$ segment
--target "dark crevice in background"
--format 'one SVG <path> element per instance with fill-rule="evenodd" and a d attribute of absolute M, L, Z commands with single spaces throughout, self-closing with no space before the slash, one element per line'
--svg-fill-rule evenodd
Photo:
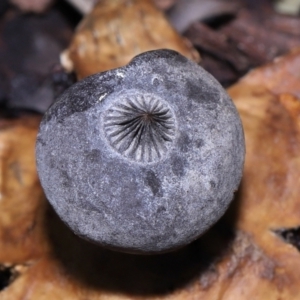
<path fill-rule="evenodd" d="M 69 24 L 71 26 L 74 28 L 76 27 L 81 20 L 83 16 L 82 14 L 77 11 L 79 10 L 77 10 L 67 2 L 62 0 L 59 0 L 58 2 L 57 0 L 54 6 L 53 9 L 58 11 L 62 14 L 65 19 Z"/>
<path fill-rule="evenodd" d="M 228 24 L 234 20 L 235 19 L 235 15 L 229 14 L 225 14 L 223 15 L 222 15 L 210 18 L 203 21 L 203 23 L 210 27 L 211 28 L 216 30 Z"/>
<path fill-rule="evenodd" d="M 210 52 L 206 51 L 202 49 L 199 49 L 199 50 L 201 54 L 202 61 L 200 62 L 200 66 L 201 66 L 215 77 L 216 77 L 223 87 L 226 88 L 230 86 L 235 83 L 242 74 L 239 74 L 234 68 L 231 64 L 224 60 L 219 59 L 218 57 Z"/>
<path fill-rule="evenodd" d="M 52 253 L 66 273 L 77 281 L 95 289 L 141 296 L 160 296 L 169 294 L 190 284 L 195 280 L 199 280 L 204 273 L 213 268 L 217 261 L 223 258 L 229 250 L 235 238 L 234 226 L 239 208 L 238 194 L 235 199 L 223 217 L 201 237 L 187 246 L 171 252 L 153 255 L 135 255 L 109 250 L 80 238 L 73 233 L 60 219 L 52 208 L 48 205 L 45 221 L 45 230 L 47 231 Z"/>
<path fill-rule="evenodd" d="M 0 264 L 0 291 L 1 291 L 7 287 L 13 282 L 16 277 L 16 273 L 13 269 L 12 267 L 6 267 Z"/>
<path fill-rule="evenodd" d="M 2 15 L 7 9 L 9 5 L 8 0 L 0 0 L 0 18 Z"/>
<path fill-rule="evenodd" d="M 294 246 L 299 252 L 300 250 L 300 226 L 295 228 L 283 229 L 273 230 L 277 235 L 287 243 L 288 243 Z"/>

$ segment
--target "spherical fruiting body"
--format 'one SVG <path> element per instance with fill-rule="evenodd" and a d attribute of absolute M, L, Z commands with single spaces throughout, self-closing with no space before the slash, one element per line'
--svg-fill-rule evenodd
<path fill-rule="evenodd" d="M 104 246 L 126 252 L 154 253 L 172 250 L 187 244 L 199 237 L 222 216 L 230 203 L 241 179 L 245 152 L 243 130 L 239 116 L 230 98 L 215 79 L 200 67 L 174 51 L 168 50 L 158 50 L 144 53 L 136 57 L 125 67 L 93 75 L 77 83 L 67 90 L 47 111 L 41 123 L 36 146 L 37 167 L 42 186 L 48 199 L 59 215 L 76 234 Z"/>

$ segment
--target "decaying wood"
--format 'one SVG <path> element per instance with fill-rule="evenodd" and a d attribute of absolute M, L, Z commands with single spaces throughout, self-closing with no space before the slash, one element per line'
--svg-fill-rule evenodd
<path fill-rule="evenodd" d="M 300 46 L 300 40 L 291 35 L 285 34 L 288 32 L 282 32 L 278 30 L 280 28 L 273 28 L 272 23 L 273 22 L 251 15 L 250 11 L 242 10 L 235 20 L 222 28 L 221 32 L 225 34 L 232 42 L 236 44 L 241 52 L 244 53 L 257 65 L 271 60 L 277 56 L 287 52 L 290 49 Z M 298 26 L 300 26 L 300 20 L 298 20 Z"/>
<path fill-rule="evenodd" d="M 214 30 L 202 23 L 198 22 L 191 25 L 191 26 L 186 33 L 186 36 L 192 41 L 195 46 L 200 48 L 206 52 L 208 52 L 220 59 L 224 60 L 234 67 L 233 68 L 239 72 L 244 72 L 250 68 L 251 64 L 246 56 L 237 49 L 235 45 L 229 39 L 225 34 Z"/>
<path fill-rule="evenodd" d="M 265 12 L 266 8 L 261 11 L 243 8 L 234 18 L 225 20 L 221 25 L 214 27 L 198 22 L 191 25 L 185 33 L 185 35 L 200 52 L 204 54 L 201 64 L 219 80 L 223 85 L 228 86 L 228 83 L 235 81 L 250 70 L 265 63 L 272 61 L 275 57 L 287 53 L 289 50 L 300 46 L 299 30 L 300 26 L 300 19 L 279 15 L 269 11 Z"/>
<path fill-rule="evenodd" d="M 34 160 L 34 147 L 39 118 L 27 117 L 15 120 L 1 120 L 0 125 L 1 198 L 0 203 L 0 270 L 12 270 L 16 274 L 0 294 L 0 300 L 37 299 L 41 300 L 54 299 L 106 299 L 122 300 L 129 299 L 196 299 L 225 300 L 262 299 L 267 300 L 280 299 L 285 300 L 298 299 L 300 291 L 300 251 L 280 232 L 292 230 L 295 236 L 300 225 L 300 180 L 300 91 L 299 84 L 300 50 L 294 52 L 250 73 L 228 90 L 238 109 L 244 125 L 247 150 L 243 181 L 233 204 L 222 220 L 201 238 L 187 247 L 172 253 L 155 256 L 136 256 L 109 251 L 88 243 L 75 236 L 61 221 L 46 202 L 37 178 Z"/>
<path fill-rule="evenodd" d="M 78 77 L 81 78 L 102 71 L 119 67 L 125 65 L 136 55 L 146 51 L 162 48 L 167 48 L 175 50 L 192 59 L 199 61 L 199 54 L 191 45 L 189 41 L 183 38 L 171 27 L 161 11 L 157 9 L 151 0 L 119 0 L 115 1 L 105 0 L 100 0 L 91 13 L 85 17 L 78 27 L 71 44 L 67 51 L 62 56 L 62 63 L 66 69 L 70 70 L 74 69 Z"/>

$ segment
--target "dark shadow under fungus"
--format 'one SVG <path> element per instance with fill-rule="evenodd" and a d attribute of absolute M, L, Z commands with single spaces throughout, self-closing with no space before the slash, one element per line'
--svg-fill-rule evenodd
<path fill-rule="evenodd" d="M 237 217 L 239 209 L 238 192 L 229 209 L 220 221 L 201 237 L 197 240 L 183 248 L 172 252 L 155 255 L 136 255 L 117 252 L 105 249 L 97 245 L 91 243 L 78 237 L 61 221 L 53 209 L 49 206 L 45 220 L 45 224 L 54 255 L 69 275 L 89 286 L 94 289 L 123 293 L 131 295 L 149 296 L 156 295 L 162 295 L 170 293 L 189 284 L 198 279 L 206 272 L 210 272 L 214 265 L 220 259 L 227 253 L 234 238 L 234 227 Z"/>

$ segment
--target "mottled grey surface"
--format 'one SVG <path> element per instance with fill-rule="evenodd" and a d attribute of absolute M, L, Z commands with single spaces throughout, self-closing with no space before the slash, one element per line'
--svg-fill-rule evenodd
<path fill-rule="evenodd" d="M 196 239 L 222 216 L 230 203 L 241 179 L 244 159 L 244 138 L 240 118 L 231 100 L 216 80 L 199 66 L 174 51 L 159 50 L 145 53 L 136 57 L 125 67 L 91 76 L 72 86 L 52 105 L 43 118 L 37 140 L 36 153 L 39 177 L 47 197 L 59 215 L 78 235 L 107 247 L 127 252 L 152 253 L 171 250 L 182 246 Z"/>

